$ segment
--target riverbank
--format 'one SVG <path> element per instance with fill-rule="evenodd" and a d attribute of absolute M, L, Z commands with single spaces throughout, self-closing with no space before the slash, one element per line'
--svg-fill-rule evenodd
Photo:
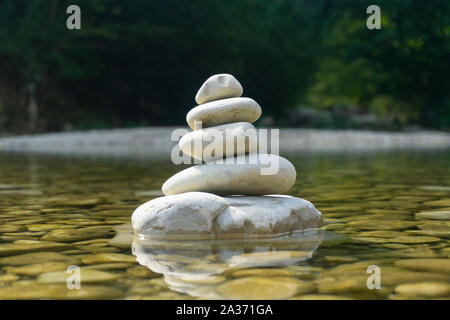
<path fill-rule="evenodd" d="M 0 151 L 7 152 L 25 152 L 63 154 L 98 155 L 138 155 L 164 157 L 168 156 L 176 142 L 171 141 L 171 133 L 178 127 L 149 127 L 149 128 L 94 130 L 79 132 L 51 133 L 0 138 Z M 450 133 L 434 131 L 400 132 L 380 132 L 353 130 L 288 129 L 287 129 L 280 129 L 280 153 L 291 153 L 307 151 L 331 152 L 346 151 L 415 150 L 445 149 L 450 148 Z"/>

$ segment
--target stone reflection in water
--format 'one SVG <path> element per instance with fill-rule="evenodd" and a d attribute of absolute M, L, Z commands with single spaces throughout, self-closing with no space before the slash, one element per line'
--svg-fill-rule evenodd
<path fill-rule="evenodd" d="M 308 284 L 300 280 L 285 267 L 302 263 L 311 258 L 323 239 L 323 230 L 315 230 L 283 237 L 268 239 L 254 239 L 191 241 L 158 240 L 133 238 L 132 252 L 137 258 L 138 263 L 157 273 L 163 274 L 164 278 L 170 289 L 196 297 L 204 299 L 286 299 L 304 291 Z M 306 273 L 309 266 L 305 266 Z"/>

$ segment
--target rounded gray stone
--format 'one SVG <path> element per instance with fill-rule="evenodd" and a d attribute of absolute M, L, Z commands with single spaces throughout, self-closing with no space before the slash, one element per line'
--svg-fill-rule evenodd
<path fill-rule="evenodd" d="M 245 122 L 237 122 L 193 131 L 186 134 L 180 139 L 179 144 L 180 150 L 194 158 L 206 161 L 218 160 L 224 156 L 233 156 L 248 153 L 255 153 L 258 149 L 258 143 L 257 139 L 258 135 L 256 128 L 251 123 Z M 231 150 L 227 153 L 227 146 Z M 215 150 L 214 154 L 210 151 Z"/>
<path fill-rule="evenodd" d="M 162 190 L 165 195 L 172 195 L 181 193 L 194 191 L 207 192 L 219 195 L 256 195 L 277 194 L 285 192 L 295 183 L 296 177 L 296 171 L 294 166 L 286 159 L 277 155 L 265 154 L 252 154 L 248 155 L 243 155 L 231 158 L 217 160 L 188 168 L 170 177 L 162 186 Z"/>
<path fill-rule="evenodd" d="M 218 74 L 212 76 L 206 80 L 197 93 L 195 99 L 198 104 L 203 104 L 212 101 L 227 98 L 235 97 L 239 97 L 243 94 L 243 89 L 241 85 L 237 79 L 233 76 L 229 74 Z"/>
<path fill-rule="evenodd" d="M 255 100 L 245 97 L 240 97 L 238 98 L 231 98 L 218 100 L 199 105 L 200 106 L 195 107 L 189 111 L 186 117 L 187 122 L 191 129 L 195 130 L 200 128 L 194 127 L 194 121 L 201 121 L 202 128 L 210 127 L 228 123 L 239 122 L 248 122 L 252 123 L 259 119 L 262 112 L 261 108 Z"/>
<path fill-rule="evenodd" d="M 169 238 L 225 238 L 272 237 L 299 231 L 320 228 L 323 224 L 322 214 L 309 201 L 291 196 L 275 195 L 256 197 L 240 196 L 224 197 L 202 192 L 190 192 L 181 194 L 157 198 L 143 204 L 136 209 L 132 216 L 132 223 L 135 233 L 142 236 Z"/>

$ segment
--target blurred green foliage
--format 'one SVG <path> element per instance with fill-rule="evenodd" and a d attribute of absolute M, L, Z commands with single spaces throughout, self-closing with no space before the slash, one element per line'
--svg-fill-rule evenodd
<path fill-rule="evenodd" d="M 366 29 L 366 9 L 373 1 L 337 0 L 128 0 L 1 0 L 0 5 L 0 117 L 3 130 L 26 132 L 28 87 L 33 82 L 38 106 L 39 130 L 53 131 L 71 128 L 79 129 L 155 125 L 185 125 L 185 114 L 195 105 L 194 96 L 203 81 L 212 74 L 225 72 L 235 75 L 244 86 L 244 95 L 256 99 L 263 108 L 263 115 L 271 117 L 276 125 L 291 125 L 289 113 L 303 105 L 319 110 L 339 106 L 356 107 L 382 117 L 389 117 L 398 124 L 415 124 L 425 127 L 444 129 L 450 128 L 450 82 L 448 78 L 450 67 L 450 0 L 381 0 L 376 3 L 381 8 L 382 30 Z M 66 26 L 66 9 L 71 3 L 81 7 L 82 30 L 68 30 Z"/>

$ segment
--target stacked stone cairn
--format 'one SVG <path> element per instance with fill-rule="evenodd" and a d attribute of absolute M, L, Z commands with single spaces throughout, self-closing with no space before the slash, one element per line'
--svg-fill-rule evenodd
<path fill-rule="evenodd" d="M 252 124 L 261 116 L 261 108 L 252 98 L 241 97 L 243 88 L 236 78 L 229 74 L 219 74 L 210 77 L 200 88 L 195 98 L 198 105 L 187 113 L 187 122 L 192 131 L 183 136 L 179 142 L 179 149 L 199 163 L 174 175 L 163 184 L 162 191 L 166 195 L 147 202 L 138 207 L 132 215 L 132 223 L 136 234 L 144 238 L 189 239 L 242 238 L 271 237 L 320 228 L 323 223 L 321 213 L 307 200 L 279 194 L 287 191 L 296 181 L 296 170 L 292 163 L 278 155 L 259 152 L 260 144 L 251 142 L 249 132 L 257 132 Z M 269 170 L 272 163 L 277 170 Z"/>

